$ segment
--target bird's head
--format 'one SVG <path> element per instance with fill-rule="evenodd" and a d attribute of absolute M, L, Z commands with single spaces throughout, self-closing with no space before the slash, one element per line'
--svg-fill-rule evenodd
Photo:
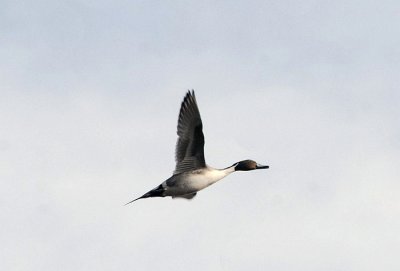
<path fill-rule="evenodd" d="M 269 166 L 265 165 L 258 164 L 258 163 L 252 160 L 245 160 L 238 162 L 233 165 L 236 172 L 237 171 L 246 171 L 258 169 L 265 169 L 269 168 Z"/>

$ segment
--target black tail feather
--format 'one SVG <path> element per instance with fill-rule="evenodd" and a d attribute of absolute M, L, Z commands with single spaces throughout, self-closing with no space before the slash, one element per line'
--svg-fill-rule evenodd
<path fill-rule="evenodd" d="M 164 187 L 163 189 L 162 185 L 159 185 L 159 186 L 143 195 L 142 196 L 131 201 L 125 204 L 126 205 L 132 203 L 137 200 L 150 197 L 164 197 L 163 193 L 164 191 Z"/>

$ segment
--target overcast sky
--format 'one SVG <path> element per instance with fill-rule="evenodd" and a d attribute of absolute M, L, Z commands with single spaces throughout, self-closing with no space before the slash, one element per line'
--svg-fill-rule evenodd
<path fill-rule="evenodd" d="M 263 270 L 286 271 L 400 270 L 400 121 L 400 16 L 399 1 L 55 1 L 0 1 L 0 182 L 0 270 Z M 235 173 L 203 191 L 192 201 L 157 198 L 142 200 L 127 206 L 122 205 L 153 188 L 170 176 L 175 166 L 174 157 L 177 118 L 180 104 L 187 89 L 195 89 L 204 127 L 206 162 L 214 167 L 222 168 L 247 158 L 270 165 L 270 170 Z"/>

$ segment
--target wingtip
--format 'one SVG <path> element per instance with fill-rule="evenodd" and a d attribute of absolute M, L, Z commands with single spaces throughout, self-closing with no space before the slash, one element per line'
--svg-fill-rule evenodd
<path fill-rule="evenodd" d="M 188 89 L 187 94 L 186 92 L 186 96 L 195 96 L 195 92 L 194 89 Z"/>

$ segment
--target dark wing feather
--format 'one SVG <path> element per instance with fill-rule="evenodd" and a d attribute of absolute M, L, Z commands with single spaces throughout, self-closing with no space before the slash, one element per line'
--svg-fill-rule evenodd
<path fill-rule="evenodd" d="M 202 130 L 202 123 L 194 92 L 193 90 L 187 92 L 181 105 L 178 121 L 177 131 L 178 137 L 175 156 L 176 160 L 176 166 L 174 174 L 176 174 L 205 167 L 204 150 L 204 136 Z"/>

